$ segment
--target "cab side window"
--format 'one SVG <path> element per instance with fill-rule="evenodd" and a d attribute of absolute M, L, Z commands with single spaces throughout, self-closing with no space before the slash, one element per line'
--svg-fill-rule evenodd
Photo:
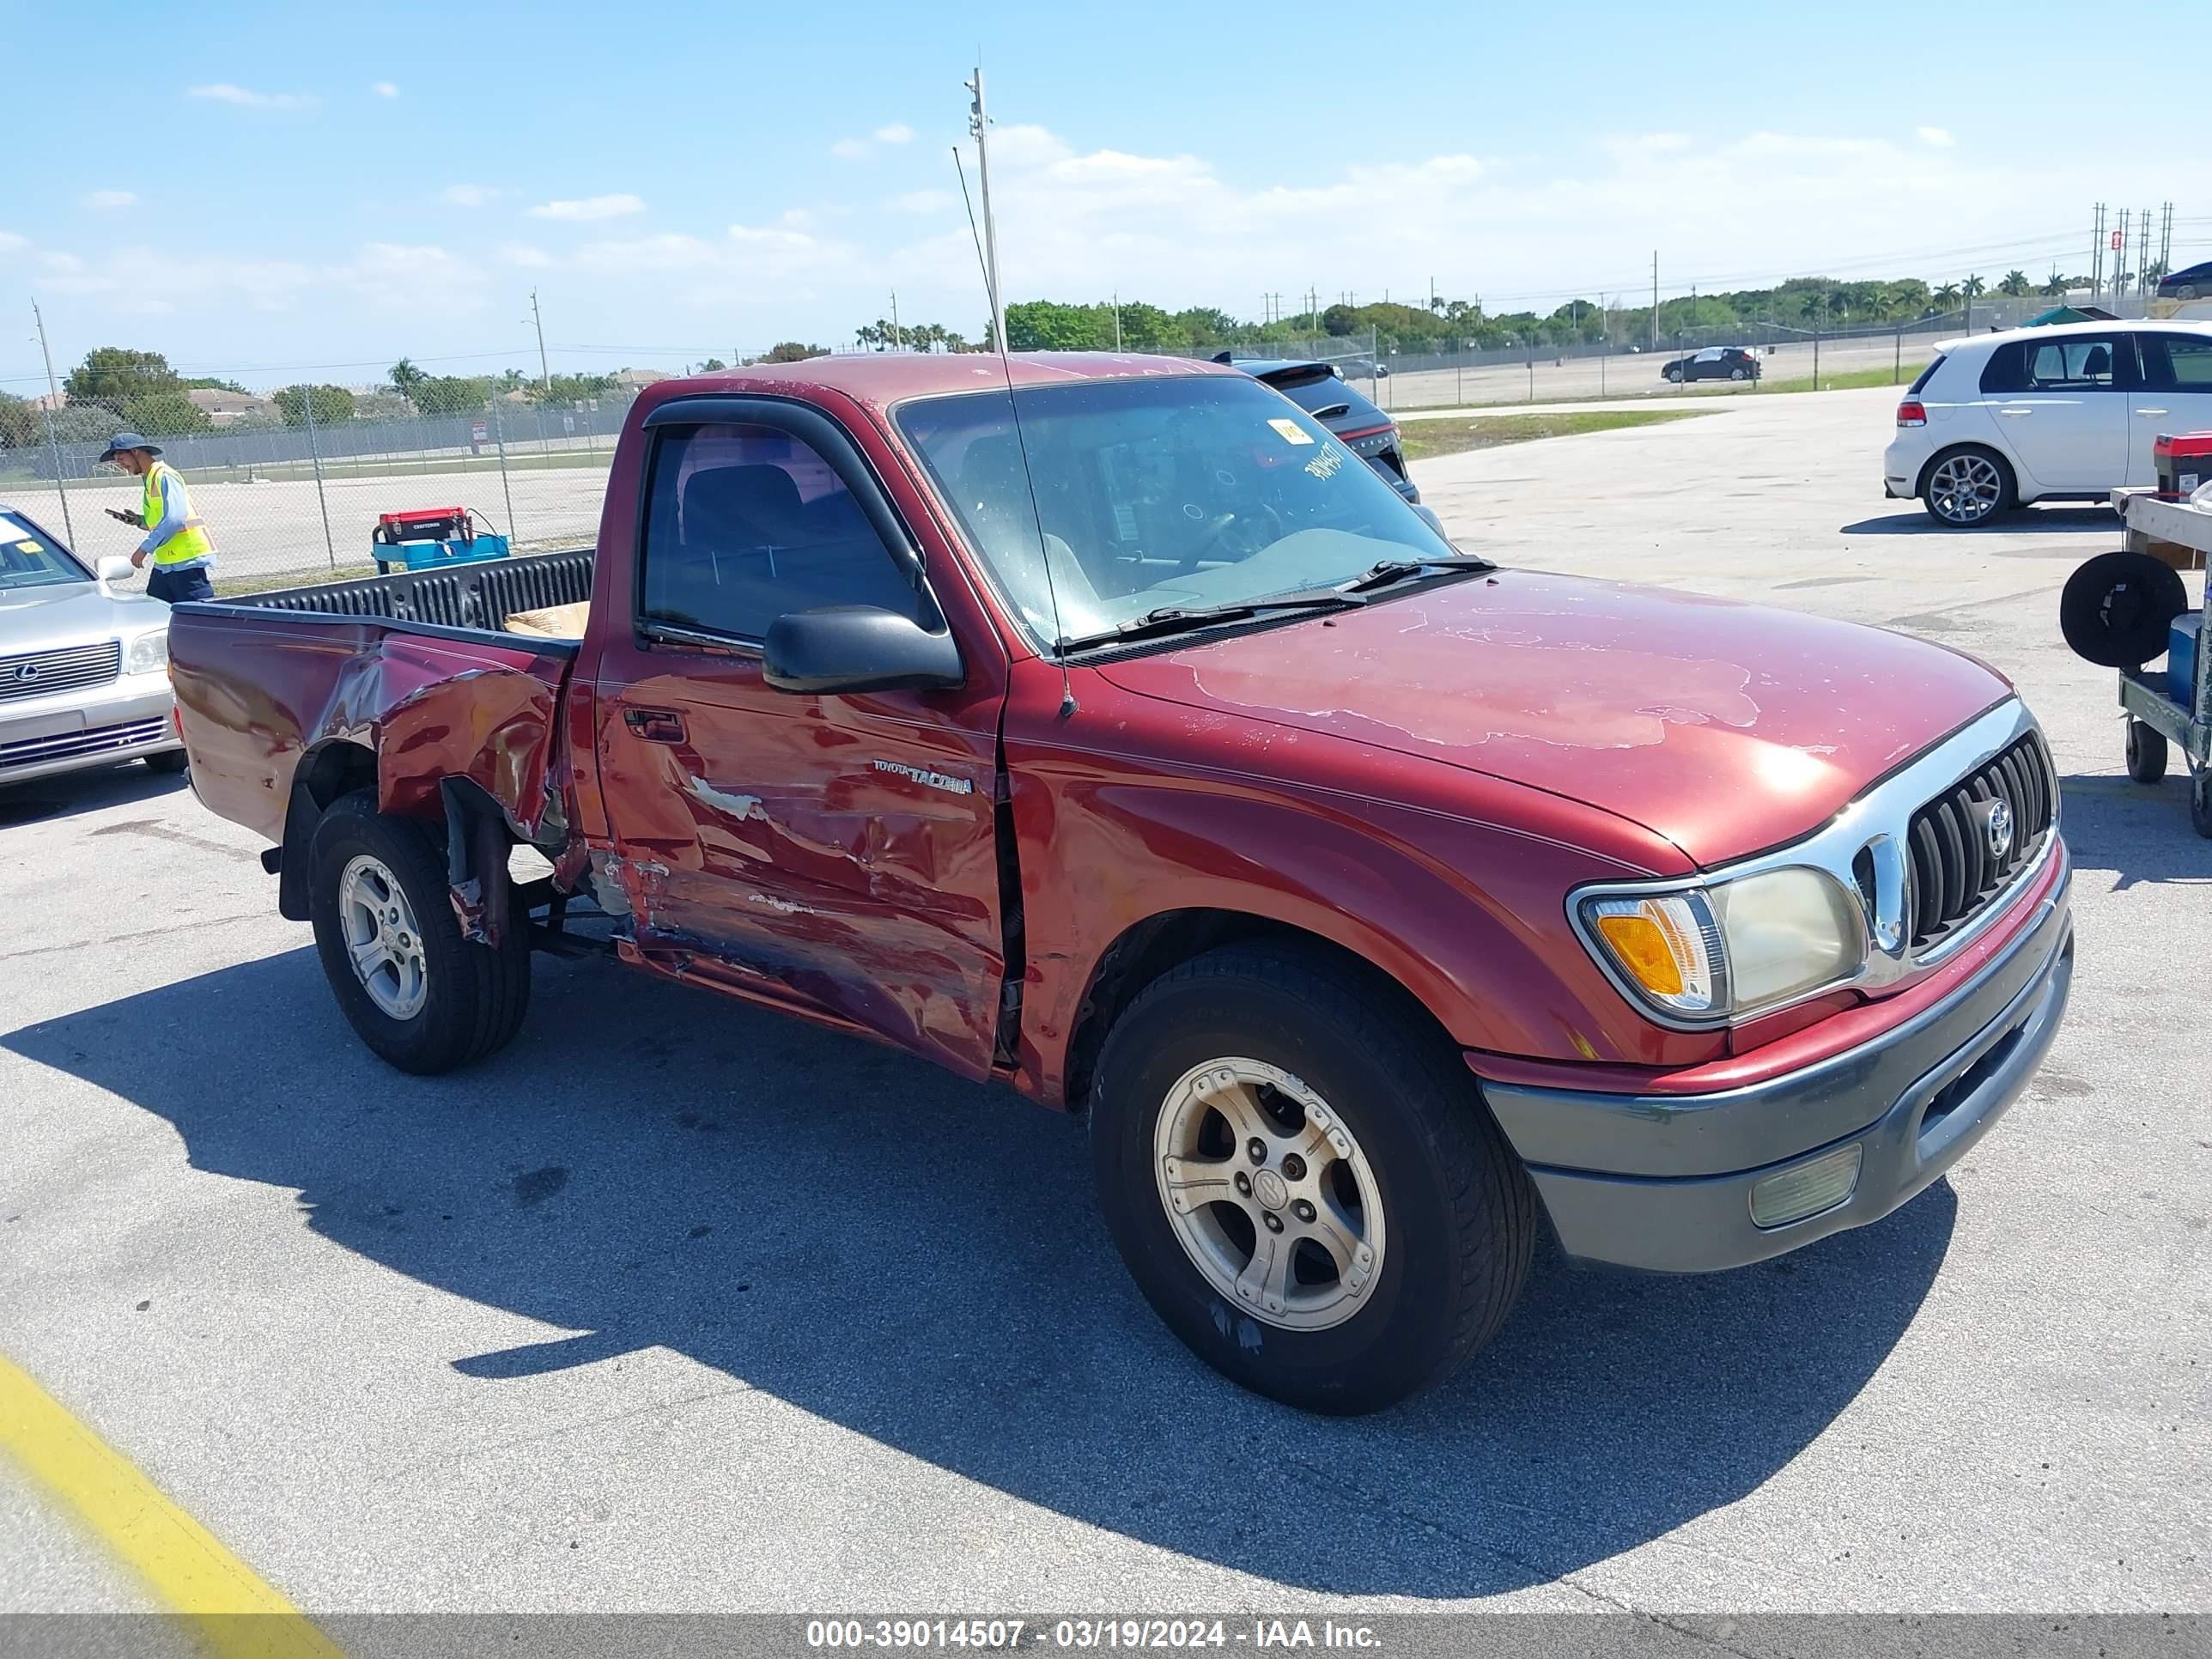
<path fill-rule="evenodd" d="M 711 424 L 670 429 L 654 446 L 641 543 L 641 620 L 751 641 L 760 641 L 780 615 L 838 605 L 874 605 L 930 625 L 933 615 L 835 470 L 811 446 L 789 434 L 765 427 Z"/>

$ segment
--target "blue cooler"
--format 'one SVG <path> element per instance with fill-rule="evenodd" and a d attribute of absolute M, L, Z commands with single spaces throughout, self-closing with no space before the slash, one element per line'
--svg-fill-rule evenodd
<path fill-rule="evenodd" d="M 2170 625 L 2166 672 L 2168 684 L 2167 695 L 2186 709 L 2194 709 L 2197 658 L 2203 620 L 2203 612 L 2191 612 L 2174 619 Z"/>

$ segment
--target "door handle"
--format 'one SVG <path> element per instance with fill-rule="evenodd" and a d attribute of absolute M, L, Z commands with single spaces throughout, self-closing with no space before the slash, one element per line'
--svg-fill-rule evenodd
<path fill-rule="evenodd" d="M 686 740 L 686 730 L 682 716 L 672 710 L 631 707 L 624 711 L 624 722 L 634 733 L 645 741 L 679 745 Z"/>
<path fill-rule="evenodd" d="M 2138 408 L 2135 412 L 2140 417 L 2160 417 L 2170 414 L 2170 410 L 2164 408 Z"/>
<path fill-rule="evenodd" d="M 1997 412 L 2002 416 L 2013 418 L 2024 418 L 2031 416 L 2034 411 L 2028 408 L 2002 408 Z"/>

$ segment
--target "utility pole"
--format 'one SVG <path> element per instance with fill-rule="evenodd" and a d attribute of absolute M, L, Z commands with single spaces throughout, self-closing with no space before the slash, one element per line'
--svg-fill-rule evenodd
<path fill-rule="evenodd" d="M 2151 210 L 2146 206 L 2140 214 L 2137 255 L 2137 291 L 2145 306 L 2144 314 L 2148 316 L 2150 276 Z"/>
<path fill-rule="evenodd" d="M 2163 204 L 2159 263 L 2162 268 L 2161 276 L 2171 274 L 2172 234 L 2173 220 L 2173 204 L 2170 200 Z"/>
<path fill-rule="evenodd" d="M 533 288 L 530 295 L 532 310 L 532 320 L 535 326 L 541 359 L 541 389 L 548 398 L 550 395 L 550 372 L 546 354 L 538 293 Z"/>
<path fill-rule="evenodd" d="M 1652 302 L 1650 313 L 1650 343 L 1653 352 L 1656 351 L 1658 341 L 1659 294 L 1659 257 L 1656 249 L 1652 257 Z"/>
<path fill-rule="evenodd" d="M 995 338 L 1001 353 L 1009 350 L 995 241 L 995 228 L 991 202 L 988 149 L 988 130 L 989 123 L 986 106 L 984 75 L 979 64 L 968 87 L 973 95 L 969 128 L 977 147 L 985 248 L 985 259 Z"/>
<path fill-rule="evenodd" d="M 1118 289 L 1113 290 L 1111 301 L 1114 318 L 1115 349 L 1117 353 L 1122 351 L 1122 334 L 1118 299 Z"/>
<path fill-rule="evenodd" d="M 899 322 L 896 292 L 894 289 L 890 293 L 890 315 L 894 345 L 895 349 L 903 349 L 903 338 Z"/>
<path fill-rule="evenodd" d="M 2106 204 L 2099 201 L 2094 206 L 2094 216 L 2091 303 L 2095 304 L 2102 298 L 2102 277 L 2106 244 Z"/>
<path fill-rule="evenodd" d="M 76 545 L 68 504 L 65 481 L 54 416 L 60 404 L 60 395 L 54 373 L 41 313 L 35 301 L 32 301 L 38 336 L 49 384 L 49 393 L 46 406 L 45 422 L 57 488 L 60 498 L 65 535 L 74 550 Z"/>

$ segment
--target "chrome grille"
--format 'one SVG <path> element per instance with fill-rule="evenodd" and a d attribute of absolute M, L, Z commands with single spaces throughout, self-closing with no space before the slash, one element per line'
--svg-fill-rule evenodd
<path fill-rule="evenodd" d="M 2030 731 L 1911 816 L 1906 839 L 1911 897 L 1910 945 L 1916 952 L 1929 948 L 1972 921 L 2038 853 L 2054 821 L 2057 788 L 2050 757 L 2038 735 Z"/>
<path fill-rule="evenodd" d="M 0 744 L 0 777 L 9 769 L 48 762 L 90 757 L 159 741 L 171 735 L 170 720 L 161 715 L 126 724 L 67 732 Z"/>
<path fill-rule="evenodd" d="M 106 684 L 119 677 L 121 642 L 112 639 L 93 644 L 0 657 L 0 702 L 27 699 L 65 690 Z"/>

